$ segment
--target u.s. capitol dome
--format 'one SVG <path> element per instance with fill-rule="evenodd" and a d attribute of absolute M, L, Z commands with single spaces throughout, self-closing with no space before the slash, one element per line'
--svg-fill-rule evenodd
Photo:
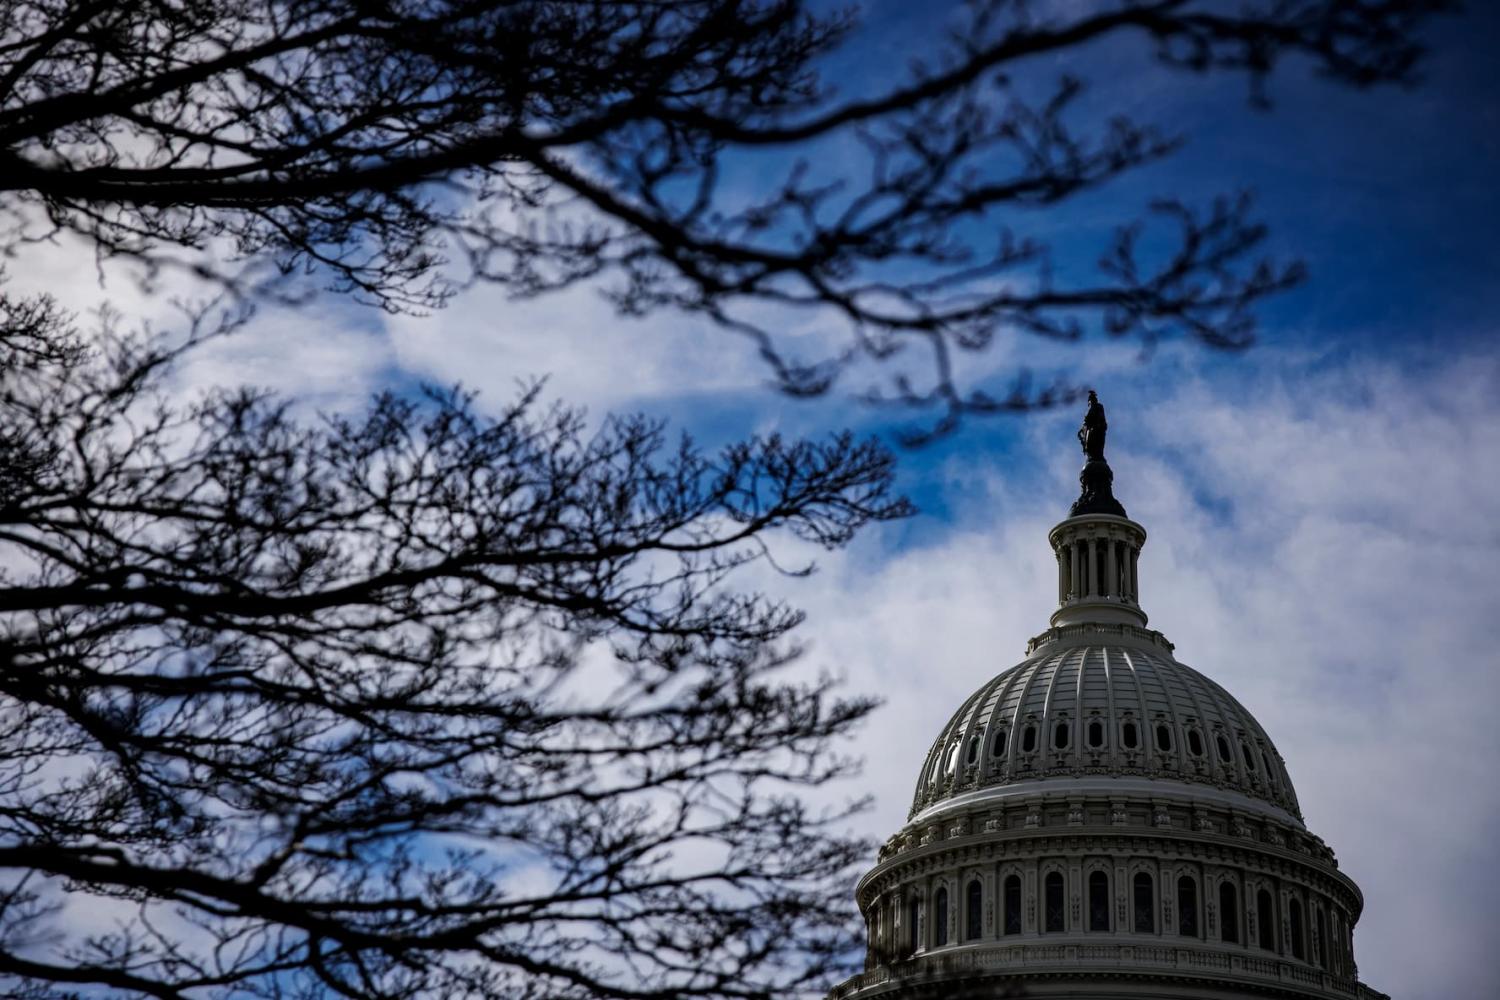
<path fill-rule="evenodd" d="M 1046 630 L 1028 641 L 1025 659 L 979 686 L 939 732 L 920 769 L 907 824 L 888 840 L 855 894 L 868 931 L 866 971 L 832 990 L 831 1000 L 1033 997 L 1106 998 L 1349 998 L 1367 1000 L 1384 997 L 1358 980 L 1351 935 L 1364 903 L 1357 885 L 1339 869 L 1331 849 L 1305 827 L 1287 766 L 1262 725 L 1222 686 L 1181 661 L 1141 608 L 1138 558 L 1147 536 L 1113 496 L 1111 471 L 1104 459 L 1105 414 L 1093 395 L 1080 437 L 1086 456 L 1078 502 L 1048 536 L 1058 563 L 1058 606 Z"/>

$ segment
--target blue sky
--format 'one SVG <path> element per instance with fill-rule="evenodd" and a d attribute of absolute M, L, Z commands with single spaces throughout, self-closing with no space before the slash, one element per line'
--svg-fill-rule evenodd
<path fill-rule="evenodd" d="M 1310 827 L 1329 842 L 1368 898 L 1355 940 L 1362 979 L 1396 997 L 1441 999 L 1500 995 L 1490 833 L 1500 822 L 1500 729 L 1492 715 L 1500 690 L 1496 568 L 1500 555 L 1500 353 L 1493 347 L 1500 320 L 1500 5 L 1472 3 L 1474 11 L 1436 26 L 1421 88 L 1353 93 L 1291 64 L 1271 82 L 1272 111 L 1251 110 L 1242 78 L 1205 79 L 1159 69 L 1132 45 L 1103 47 L 1077 57 L 1099 100 L 1184 131 L 1190 141 L 1177 156 L 1033 221 L 1054 235 L 1062 266 L 1090 267 L 1099 231 L 1164 192 L 1192 199 L 1251 188 L 1272 231 L 1270 250 L 1308 262 L 1309 282 L 1261 307 L 1258 345 L 1233 355 L 1171 342 L 1143 362 L 1135 345 L 1094 340 L 1068 347 L 1002 343 L 991 361 L 1004 373 L 1019 359 L 1096 386 L 1111 414 L 1110 452 L 1119 498 L 1151 534 L 1141 566 L 1144 605 L 1185 661 L 1227 686 L 1260 720 L 1285 755 Z M 757 580 L 808 611 L 809 668 L 836 668 L 854 690 L 882 692 L 889 702 L 855 746 L 869 761 L 858 787 L 877 796 L 867 832 L 883 838 L 902 823 L 925 747 L 966 695 L 1020 658 L 1026 639 L 1044 628 L 1055 588 L 1045 533 L 1076 494 L 1078 407 L 1063 413 L 971 420 L 950 437 L 901 457 L 901 480 L 923 510 L 915 519 L 862 537 L 809 580 Z M 394 318 L 327 300 L 293 316 L 267 310 L 251 329 L 198 361 L 186 377 L 194 386 L 244 380 L 274 385 L 335 409 L 396 380 L 462 381 L 501 401 L 519 379 L 548 374 L 550 391 L 593 412 L 643 408 L 710 441 L 770 430 L 813 434 L 849 425 L 885 434 L 898 416 L 854 403 L 846 391 L 806 404 L 776 396 L 749 345 L 680 316 L 621 322 L 588 288 L 521 305 L 481 287 L 431 318 Z M 876 1 L 838 74 L 844 94 L 875 87 L 938 27 L 927 4 Z M 61 246 L 12 265 L 16 280 L 65 292 L 81 308 L 80 249 Z M 117 276 L 103 289 L 128 315 L 161 313 L 160 302 Z"/>
<path fill-rule="evenodd" d="M 1167 345 L 1139 364 L 1133 343 L 1106 345 L 1096 382 L 1107 399 L 1120 407 L 1191 378 L 1209 379 L 1226 399 L 1244 399 L 1291 358 L 1310 373 L 1378 359 L 1429 373 L 1455 353 L 1485 353 L 1500 303 L 1500 202 L 1493 189 L 1500 168 L 1500 68 L 1486 43 L 1500 37 L 1500 11 L 1489 6 L 1437 25 L 1421 87 L 1360 92 L 1318 78 L 1307 64 L 1292 60 L 1270 83 L 1271 110 L 1251 109 L 1242 76 L 1203 77 L 1161 69 L 1135 44 L 1099 46 L 1061 67 L 1087 75 L 1100 109 L 1129 111 L 1187 136 L 1180 153 L 1055 210 L 1022 214 L 1014 221 L 1052 235 L 1060 268 L 1091 271 L 1105 232 L 1163 193 L 1202 203 L 1214 195 L 1249 189 L 1272 233 L 1266 248 L 1274 258 L 1305 260 L 1311 273 L 1308 282 L 1261 305 L 1258 346 L 1246 352 L 1219 352 L 1189 344 Z M 847 424 L 878 431 L 901 425 L 901 414 L 859 406 L 849 398 L 863 385 L 857 372 L 826 400 L 801 405 L 768 393 L 750 346 L 730 336 L 714 338 L 692 322 L 657 316 L 644 323 L 616 321 L 602 306 L 570 296 L 495 312 L 494 298 L 479 294 L 432 321 L 397 323 L 409 340 L 397 367 L 443 378 L 475 379 L 474 353 L 499 354 L 484 387 L 503 396 L 514 374 L 547 371 L 560 397 L 591 403 L 595 409 L 641 408 L 663 415 L 712 441 L 773 421 L 780 428 L 809 432 Z M 938 524 L 951 499 L 931 478 L 951 458 L 981 453 L 1025 478 L 1046 458 L 1021 444 L 1021 420 L 973 419 L 960 433 L 909 456 L 903 465 L 911 488 Z M 875 2 L 836 79 L 840 93 L 859 94 L 862 68 L 878 87 L 889 67 L 941 32 L 926 7 Z M 1102 341 L 1070 346 L 1004 344 L 1034 364 L 1041 379 L 1056 372 L 1086 381 Z M 642 387 L 609 361 L 621 350 L 645 359 L 652 372 Z M 556 336 L 575 327 L 580 308 L 592 317 L 587 335 Z M 1037 78 L 1050 80 L 1056 67 L 1043 66 Z"/>

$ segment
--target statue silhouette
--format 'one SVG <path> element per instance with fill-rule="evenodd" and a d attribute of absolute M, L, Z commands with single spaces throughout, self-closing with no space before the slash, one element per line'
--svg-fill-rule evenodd
<path fill-rule="evenodd" d="M 1071 508 L 1071 516 L 1091 514 L 1108 514 L 1123 517 L 1127 516 L 1124 508 L 1112 493 L 1113 474 L 1104 456 L 1107 428 L 1105 411 L 1094 390 L 1088 391 L 1088 405 L 1077 437 L 1086 457 L 1086 463 L 1080 473 L 1080 495 Z"/>
<path fill-rule="evenodd" d="M 1085 453 L 1090 461 L 1104 461 L 1104 452 L 1107 430 L 1107 424 L 1104 407 L 1099 401 L 1095 391 L 1091 390 L 1088 393 L 1088 406 L 1081 426 L 1078 432 L 1078 438 Z"/>

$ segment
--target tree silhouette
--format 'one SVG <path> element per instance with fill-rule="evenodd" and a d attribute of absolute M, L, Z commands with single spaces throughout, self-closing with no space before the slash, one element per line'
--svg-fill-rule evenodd
<path fill-rule="evenodd" d="M 1301 267 L 1257 257 L 1264 232 L 1241 195 L 1198 206 L 1159 201 L 1140 219 L 1124 215 L 1093 276 L 1057 272 L 1046 241 L 1025 231 L 1028 216 L 1172 153 L 1176 129 L 1078 109 L 1085 80 L 1053 70 L 1056 58 L 1116 39 L 1137 39 L 1184 72 L 1244 72 L 1258 100 L 1263 79 L 1287 56 L 1310 58 L 1328 76 L 1359 86 L 1411 79 L 1421 22 L 1452 0 L 1123 0 L 1091 4 L 980 0 L 947 11 L 948 38 L 876 93 L 840 95 L 828 69 L 859 40 L 849 13 L 811 13 L 795 0 L 570 0 L 243 0 L 4 0 L 0 5 L 0 186 L 13 240 L 64 230 L 87 235 L 102 254 L 186 264 L 202 273 L 295 296 L 320 282 L 391 309 L 434 307 L 469 280 L 489 280 L 522 297 L 595 280 L 625 313 L 681 309 L 752 338 L 786 392 L 821 394 L 853 359 L 887 360 L 910 344 L 931 353 L 931 366 L 893 365 L 867 395 L 937 409 L 936 433 L 967 413 L 1023 408 L 1055 398 L 1018 384 L 1008 397 L 964 384 L 959 359 L 1009 332 L 1073 339 L 1092 329 L 1150 340 L 1176 332 L 1222 348 L 1249 343 L 1258 301 L 1300 280 Z M 827 351 L 804 357 L 779 332 L 802 312 L 829 335 Z M 1149 253 L 1142 249 L 1146 221 L 1167 229 Z M 859 143 L 863 156 L 828 155 L 832 143 Z M 764 157 L 750 179 L 738 164 L 746 153 Z"/>
<path fill-rule="evenodd" d="M 734 570 L 766 558 L 777 535 L 836 548 L 862 525 L 906 513 L 890 492 L 890 455 L 842 436 L 820 444 L 757 439 L 708 456 L 642 419 L 618 419 L 589 434 L 576 414 L 524 395 L 495 419 L 482 418 L 464 395 L 431 389 L 419 401 L 382 395 L 361 416 L 306 423 L 271 395 L 241 390 L 174 405 L 167 376 L 185 346 L 114 335 L 87 349 L 51 303 L 0 300 L 0 567 L 0 980 L 9 996 L 140 995 L 165 996 L 777 997 L 824 977 L 845 955 L 850 867 L 868 848 L 845 834 L 844 812 L 817 813 L 797 793 L 848 770 L 833 744 L 871 705 L 787 673 L 796 611 L 729 585 Z"/>

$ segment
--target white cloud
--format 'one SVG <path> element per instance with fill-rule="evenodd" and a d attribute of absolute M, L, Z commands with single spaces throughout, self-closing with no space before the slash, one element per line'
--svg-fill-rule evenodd
<path fill-rule="evenodd" d="M 350 305 L 337 297 L 325 296 L 294 308 L 259 301 L 250 321 L 228 336 L 214 339 L 190 353 L 174 376 L 173 390 L 188 397 L 204 389 L 247 385 L 276 390 L 309 408 L 336 410 L 362 404 L 371 393 L 392 383 L 395 354 L 380 314 L 373 309 Z M 79 332 L 88 337 L 100 329 L 100 317 L 105 311 L 114 315 L 118 332 L 154 331 L 174 341 L 187 331 L 190 314 L 207 314 L 206 328 L 231 304 L 218 287 L 193 276 L 184 268 L 166 267 L 151 276 L 137 263 L 121 259 L 96 261 L 89 246 L 76 237 L 62 233 L 50 242 L 26 245 L 4 261 L 4 290 L 17 296 L 48 294 L 70 313 Z"/>
<path fill-rule="evenodd" d="M 422 377 L 444 383 L 459 382 L 476 389 L 494 405 L 513 396 L 518 383 L 546 376 L 549 396 L 589 407 L 594 414 L 631 409 L 643 401 L 686 393 L 710 393 L 757 387 L 766 381 L 766 372 L 754 364 L 753 350 L 747 341 L 715 329 L 704 333 L 708 320 L 663 313 L 643 319 L 623 317 L 593 289 L 582 286 L 538 299 L 515 301 L 493 286 L 481 286 L 459 298 L 437 318 L 398 316 L 387 320 L 393 346 L 403 368 Z"/>
<path fill-rule="evenodd" d="M 175 380 L 181 391 L 245 385 L 274 389 L 306 407 L 329 411 L 347 410 L 363 405 L 374 391 L 391 387 L 396 377 L 395 352 L 389 336 L 371 316 L 321 300 L 294 311 L 282 308 L 262 308 L 246 327 L 226 337 L 210 341 L 188 355 Z"/>

